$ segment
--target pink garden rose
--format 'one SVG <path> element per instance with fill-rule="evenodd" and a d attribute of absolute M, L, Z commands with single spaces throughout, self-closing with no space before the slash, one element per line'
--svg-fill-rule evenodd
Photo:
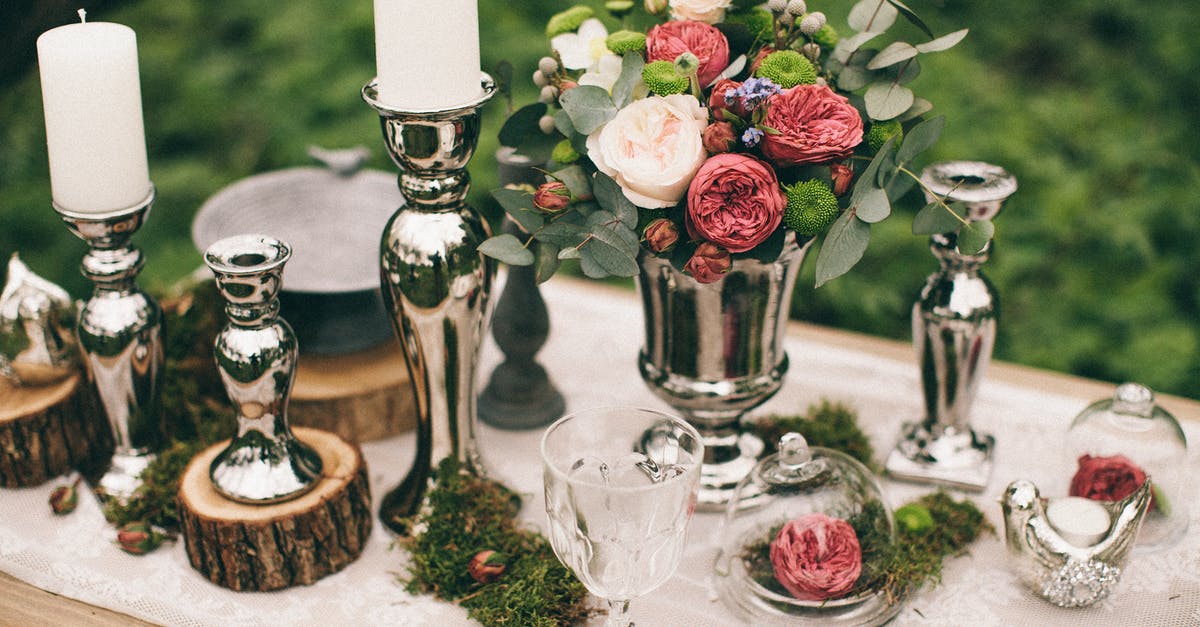
<path fill-rule="evenodd" d="M 1125 498 L 1141 487 L 1146 480 L 1146 473 L 1132 461 L 1123 455 L 1104 456 L 1094 457 L 1086 454 L 1078 458 L 1078 468 L 1070 483 L 1069 496 L 1082 497 L 1099 501 L 1119 501 Z M 1150 508 L 1154 509 L 1155 503 L 1152 496 Z"/>
<path fill-rule="evenodd" d="M 729 48 L 727 39 L 718 29 L 706 23 L 694 21 L 670 21 L 651 28 L 646 34 L 647 62 L 662 60 L 673 62 L 679 55 L 686 52 L 692 52 L 699 60 L 698 78 L 702 86 L 708 86 L 729 64 Z"/>
<path fill-rule="evenodd" d="M 712 283 L 720 279 L 732 267 L 732 260 L 729 252 L 710 242 L 703 242 L 698 247 L 683 268 L 699 283 L 704 284 Z"/>
<path fill-rule="evenodd" d="M 746 112 L 739 102 L 735 101 L 731 102 L 726 102 L 726 94 L 731 90 L 736 90 L 742 83 L 728 79 L 720 79 L 712 88 L 707 105 L 714 119 L 718 120 L 722 120 L 723 116 L 721 112 L 727 109 L 736 116 L 740 117 L 744 116 Z"/>
<path fill-rule="evenodd" d="M 687 191 L 689 183 L 706 158 L 702 137 L 708 115 L 697 99 L 689 95 L 676 94 L 664 97 L 654 96 L 635 101 L 618 111 L 615 117 L 589 136 L 586 143 L 588 156 L 600 171 L 614 179 L 631 202 L 643 208 L 663 208 L 675 206 Z"/>
<path fill-rule="evenodd" d="M 765 157 L 782 166 L 828 163 L 848 157 L 863 140 L 863 122 L 858 112 L 847 99 L 823 85 L 798 85 L 771 97 L 763 125 L 776 130 L 778 134 L 768 133 L 763 139 L 762 150 Z"/>
<path fill-rule="evenodd" d="M 848 522 L 819 513 L 811 513 L 789 521 L 780 530 L 770 545 L 769 551 L 775 577 L 794 597 L 801 600 L 818 601 L 839 597 L 850 591 L 860 575 L 862 566 L 862 552 L 856 533 Z"/>
<path fill-rule="evenodd" d="M 733 254 L 748 251 L 769 237 L 780 224 L 786 203 L 786 199 L 780 187 L 773 168 L 756 158 L 740 153 L 722 153 L 709 158 L 699 169 L 688 188 L 685 226 L 693 239 L 703 239 L 716 243 Z"/>

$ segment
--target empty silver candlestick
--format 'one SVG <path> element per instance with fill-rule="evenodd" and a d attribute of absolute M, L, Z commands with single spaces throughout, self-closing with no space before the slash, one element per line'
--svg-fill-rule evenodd
<path fill-rule="evenodd" d="M 386 150 L 401 170 L 398 183 L 407 202 L 390 219 L 382 234 L 380 266 L 383 296 L 403 347 L 417 406 L 417 450 L 412 468 L 400 485 L 383 496 L 380 516 L 385 525 L 399 533 L 407 532 L 403 520 L 417 511 L 429 486 L 433 465 L 452 455 L 469 471 L 482 472 L 474 437 L 476 415 L 474 384 L 479 349 L 484 338 L 496 263 L 476 249 L 490 234 L 479 213 L 465 203 L 470 182 L 466 167 L 477 145 L 482 107 L 496 92 L 491 77 L 482 74 L 480 98 L 454 108 L 424 111 L 405 111 L 380 102 L 374 80 L 362 89 L 362 98 L 379 112 Z"/>
<path fill-rule="evenodd" d="M 77 331 L 89 378 L 98 395 L 99 403 L 113 434 L 115 449 L 109 465 L 102 475 L 91 477 L 91 482 L 100 498 L 125 502 L 141 484 L 139 476 L 164 443 L 166 430 L 160 408 L 160 395 L 163 354 L 161 333 L 162 313 L 158 303 L 136 285 L 136 278 L 145 263 L 141 251 L 131 245 L 130 239 L 145 221 L 155 197 L 153 186 L 144 200 L 129 208 L 103 213 L 79 213 L 54 204 L 55 210 L 73 233 L 88 244 L 89 249 L 82 259 L 82 272 L 94 285 L 92 296 L 83 303 L 78 318 Z"/>
<path fill-rule="evenodd" d="M 208 248 L 203 259 L 213 273 L 225 304 L 229 321 L 216 337 L 214 354 L 219 374 L 237 413 L 238 434 L 210 465 L 210 477 L 217 492 L 235 501 L 254 504 L 278 502 L 299 496 L 317 485 L 323 466 L 318 453 L 294 437 L 288 424 L 287 407 L 296 368 L 298 349 L 296 338 L 290 326 L 278 316 L 282 270 L 292 251 L 281 241 L 261 235 L 239 235 L 220 240 Z"/>
<path fill-rule="evenodd" d="M 959 250 L 955 233 L 933 235 L 930 246 L 941 267 L 929 277 L 912 311 L 913 340 L 920 366 L 926 417 L 920 422 L 905 425 L 901 441 L 888 457 L 885 469 L 896 478 L 976 490 L 985 489 L 991 472 L 994 437 L 975 431 L 969 423 L 971 405 L 990 360 L 996 335 L 998 296 L 992 284 L 979 269 L 988 259 L 992 243 L 976 254 L 966 254 Z M 1017 189 L 1016 179 L 1000 167 L 980 162 L 958 161 L 935 164 L 923 170 L 921 179 L 928 191 L 950 202 L 964 202 L 968 220 L 991 220 L 999 213 L 1003 202 Z"/>

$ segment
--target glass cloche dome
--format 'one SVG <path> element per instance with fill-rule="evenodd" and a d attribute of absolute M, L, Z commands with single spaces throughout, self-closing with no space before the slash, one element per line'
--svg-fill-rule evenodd
<path fill-rule="evenodd" d="M 792 432 L 781 438 L 778 453 L 764 457 L 738 485 L 728 505 L 720 534 L 720 547 L 715 565 L 715 581 L 723 600 L 752 625 L 870 625 L 885 623 L 900 610 L 900 602 L 870 588 L 870 569 L 863 566 L 873 554 L 896 539 L 894 518 L 877 481 L 867 468 L 844 453 L 821 447 L 809 447 L 803 436 Z"/>

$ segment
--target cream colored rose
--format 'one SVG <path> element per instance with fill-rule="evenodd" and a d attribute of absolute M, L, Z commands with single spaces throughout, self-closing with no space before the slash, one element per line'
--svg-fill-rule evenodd
<path fill-rule="evenodd" d="M 731 5 L 732 0 L 670 0 L 669 4 L 672 18 L 678 20 L 690 20 L 704 22 L 710 24 L 718 23 L 724 19 L 726 9 Z"/>
<path fill-rule="evenodd" d="M 691 180 L 707 157 L 701 135 L 707 124 L 707 110 L 692 96 L 679 94 L 663 97 L 655 96 L 635 101 L 620 110 L 614 118 L 587 138 L 588 155 L 599 170 L 615 180 L 632 203 L 643 208 L 662 208 L 674 206 L 684 195 Z"/>

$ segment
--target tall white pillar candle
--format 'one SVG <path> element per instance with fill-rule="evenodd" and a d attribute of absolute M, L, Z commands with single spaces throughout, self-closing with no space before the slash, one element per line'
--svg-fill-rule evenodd
<path fill-rule="evenodd" d="M 133 206 L 146 197 L 150 190 L 140 92 L 136 40 L 133 30 L 123 25 L 99 22 L 63 25 L 43 33 L 37 43 L 47 138 L 52 198 L 61 208 L 80 213 L 102 213 Z"/>
<path fill-rule="evenodd" d="M 374 0 L 378 96 L 383 104 L 398 108 L 417 111 L 449 108 L 474 101 L 481 95 L 480 74 L 480 56 L 477 0 Z"/>

